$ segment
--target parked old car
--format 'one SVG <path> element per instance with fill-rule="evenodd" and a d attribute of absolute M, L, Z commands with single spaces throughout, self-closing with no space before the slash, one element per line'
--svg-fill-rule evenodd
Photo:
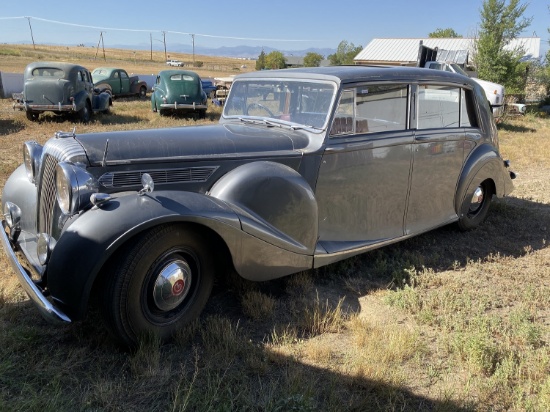
<path fill-rule="evenodd" d="M 151 102 L 152 110 L 162 115 L 172 112 L 178 112 L 186 114 L 194 114 L 201 118 L 204 118 L 207 110 L 207 94 L 203 91 L 201 80 L 197 73 L 191 71 L 177 70 L 165 70 L 160 71 L 156 79 L 151 98 Z"/>
<path fill-rule="evenodd" d="M 113 97 L 130 96 L 138 96 L 145 99 L 147 92 L 147 83 L 141 79 L 140 81 L 138 76 L 129 76 L 125 69 L 105 67 L 100 67 L 93 70 L 92 75 L 94 86 L 100 90 L 110 93 Z"/>
<path fill-rule="evenodd" d="M 326 265 L 452 223 L 464 230 L 476 228 L 486 218 L 493 195 L 504 196 L 513 190 L 513 174 L 499 154 L 497 131 L 484 92 L 477 83 L 461 75 L 419 68 L 380 68 L 354 66 L 260 71 L 236 77 L 218 125 L 86 134 L 58 133 L 43 146 L 31 140 L 23 145 L 24 163 L 8 178 L 3 191 L 2 244 L 23 287 L 48 319 L 67 322 L 84 317 L 92 293 L 97 293 L 100 309 L 110 330 L 123 344 L 134 345 L 141 334 L 154 333 L 166 340 L 179 328 L 197 318 L 208 299 L 214 280 L 232 269 L 248 280 L 263 281 Z"/>
<path fill-rule="evenodd" d="M 49 111 L 59 115 L 76 114 L 81 122 L 88 122 L 93 112 L 108 111 L 112 103 L 111 96 L 107 93 L 95 91 L 90 72 L 84 67 L 75 64 L 55 62 L 36 62 L 28 64 L 24 72 L 24 91 L 17 99 L 13 107 L 25 111 L 28 119 L 34 121 L 38 120 L 40 114 Z"/>

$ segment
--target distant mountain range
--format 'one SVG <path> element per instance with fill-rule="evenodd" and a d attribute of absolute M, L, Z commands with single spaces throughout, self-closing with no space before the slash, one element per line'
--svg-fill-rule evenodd
<path fill-rule="evenodd" d="M 195 46 L 195 55 L 219 56 L 237 58 L 256 59 L 260 54 L 263 48 L 264 53 L 268 54 L 272 51 L 280 51 L 286 56 L 291 56 L 302 57 L 311 52 L 318 53 L 326 59 L 328 55 L 336 53 L 336 49 L 326 48 L 310 48 L 302 50 L 283 50 L 259 46 L 248 46 L 242 45 L 240 46 L 211 48 Z M 169 52 L 184 53 L 189 54 L 193 53 L 192 45 L 184 44 L 175 44 L 171 43 L 169 47 Z M 115 45 L 109 46 L 114 48 L 129 49 L 150 49 L 150 44 L 142 43 L 134 46 L 124 45 Z M 155 45 L 154 51 L 159 51 L 158 45 Z"/>

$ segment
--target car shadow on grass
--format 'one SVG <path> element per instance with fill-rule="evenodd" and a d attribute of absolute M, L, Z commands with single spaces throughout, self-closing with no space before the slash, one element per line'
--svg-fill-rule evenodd
<path fill-rule="evenodd" d="M 9 120 L 0 119 L 0 135 L 8 135 L 13 133 L 17 133 L 25 128 L 25 125 L 21 121 L 8 119 Z"/>
<path fill-rule="evenodd" d="M 512 124 L 505 122 L 503 122 L 498 124 L 498 129 L 510 132 L 520 133 L 524 133 L 528 132 L 531 133 L 535 133 L 537 130 L 534 128 L 524 127 L 526 126 L 516 124 Z"/>

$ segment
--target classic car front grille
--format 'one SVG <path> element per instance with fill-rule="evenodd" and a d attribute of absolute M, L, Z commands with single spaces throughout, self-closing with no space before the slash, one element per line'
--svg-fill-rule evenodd
<path fill-rule="evenodd" d="M 57 164 L 62 161 L 69 161 L 75 163 L 86 163 L 85 153 L 81 145 L 73 138 L 52 138 L 44 145 L 43 154 L 38 182 L 39 192 L 38 197 L 39 201 L 38 208 L 38 232 L 52 235 L 54 231 L 55 216 L 59 216 L 56 211 L 56 200 L 55 171 Z"/>
<path fill-rule="evenodd" d="M 99 183 L 103 186 L 109 188 L 119 188 L 137 186 L 141 186 L 141 177 L 144 173 L 148 173 L 156 184 L 185 183 L 194 183 L 207 181 L 213 173 L 217 170 L 218 166 L 210 166 L 206 167 L 194 167 L 177 169 L 155 170 L 123 172 L 118 172 L 106 173 L 99 178 Z"/>
<path fill-rule="evenodd" d="M 55 169 L 58 162 L 52 155 L 46 155 L 43 160 L 43 172 L 41 182 L 42 182 L 40 194 L 39 223 L 39 233 L 45 232 L 51 234 L 53 212 L 56 200 L 55 185 Z"/>

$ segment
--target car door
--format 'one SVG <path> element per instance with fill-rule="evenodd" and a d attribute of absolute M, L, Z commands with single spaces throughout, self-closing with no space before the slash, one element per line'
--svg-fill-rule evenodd
<path fill-rule="evenodd" d="M 119 70 L 120 86 L 120 94 L 129 94 L 130 92 L 130 80 L 128 74 L 123 70 Z"/>
<path fill-rule="evenodd" d="M 412 234 L 419 233 L 450 222 L 456 218 L 454 202 L 458 179 L 463 166 L 465 133 L 460 121 L 460 111 L 463 94 L 459 86 L 445 85 L 419 84 L 415 90 L 416 102 L 416 109 L 413 121 L 415 127 L 413 149 L 413 163 L 410 194 L 406 222 L 406 234 Z"/>
<path fill-rule="evenodd" d="M 407 84 L 377 84 L 344 89 L 334 117 L 319 171 L 316 192 L 319 210 L 319 227 L 320 243 L 329 254 L 403 236 L 412 156 L 411 149 L 414 136 L 408 126 L 409 88 Z"/>

